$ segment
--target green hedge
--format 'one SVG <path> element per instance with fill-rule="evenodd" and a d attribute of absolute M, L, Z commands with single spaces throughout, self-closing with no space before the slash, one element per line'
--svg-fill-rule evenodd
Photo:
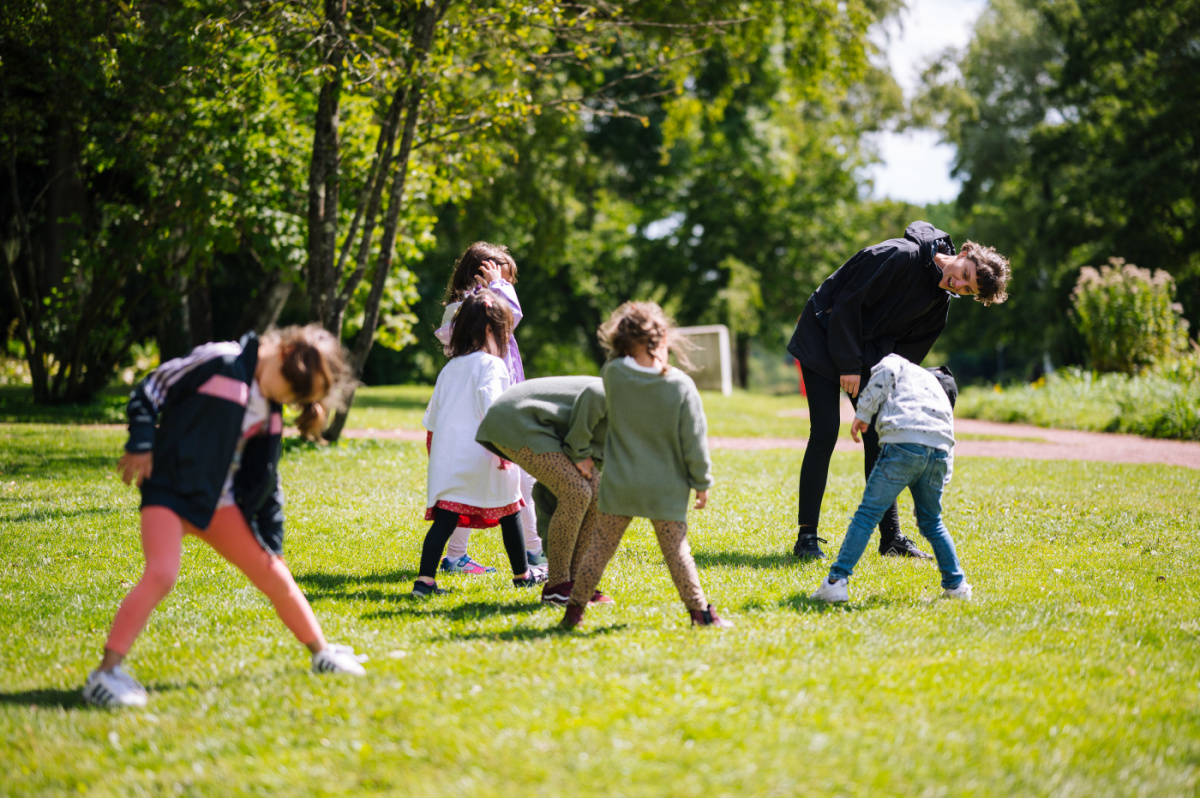
<path fill-rule="evenodd" d="M 1098 375 L 1078 369 L 1063 369 L 1031 384 L 986 388 L 972 387 L 962 391 L 955 412 L 962 417 L 1031 424 L 1047 427 L 1136 434 L 1148 437 L 1200 441 L 1200 368 L 1194 357 L 1135 377 L 1113 373 Z"/>

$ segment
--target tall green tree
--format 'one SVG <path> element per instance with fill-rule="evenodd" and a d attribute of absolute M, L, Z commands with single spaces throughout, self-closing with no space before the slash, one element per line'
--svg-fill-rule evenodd
<path fill-rule="evenodd" d="M 859 200 L 856 169 L 865 159 L 860 137 L 898 109 L 898 91 L 888 75 L 870 67 L 867 28 L 892 6 L 818 4 L 786 7 L 765 3 L 741 5 L 746 18 L 701 36 L 652 37 L 636 24 L 619 41 L 624 57 L 583 73 L 581 66 L 535 75 L 534 96 L 575 84 L 582 93 L 579 117 L 539 116 L 498 143 L 511 146 L 510 156 L 491 168 L 470 197 L 459 197 L 440 209 L 436 248 L 419 264 L 423 340 L 416 349 L 395 359 L 400 370 L 367 377 L 388 380 L 430 374 L 442 360 L 428 331 L 438 324 L 440 294 L 455 254 L 480 237 L 512 246 L 521 266 L 519 290 L 526 311 L 520 338 L 531 374 L 595 368 L 603 356 L 595 342 L 596 326 L 615 305 L 629 298 L 657 298 L 685 324 L 716 320 L 734 324 L 744 342 L 765 328 L 776 342 L 817 280 L 837 266 L 854 231 Z M 587 79 L 608 89 L 603 98 L 589 97 Z M 643 65 L 670 62 L 669 68 L 647 71 Z"/>
<path fill-rule="evenodd" d="M 278 211 L 286 205 L 291 147 L 288 132 L 277 123 L 279 98 L 268 83 L 233 80 L 242 62 L 257 57 L 243 32 L 253 25 L 251 14 L 206 0 L 171 4 L 53 1 L 5 3 L 0 15 L 0 271 L 30 366 L 35 398 L 41 402 L 84 401 L 106 384 L 133 344 L 177 318 L 181 300 L 197 285 L 206 285 L 220 254 L 240 251 L 257 257 L 264 271 L 287 269 L 284 241 L 297 231 Z M 211 301 L 189 308 L 211 315 Z"/>
<path fill-rule="evenodd" d="M 1200 123 L 1200 89 L 1193 77 L 1200 72 L 1200 1 L 1183 0 L 1137 3 L 1124 0 L 991 0 L 964 52 L 949 54 L 926 75 L 927 91 L 916 107 L 937 110 L 942 131 L 958 149 L 956 172 L 964 180 L 958 206 L 962 232 L 1012 255 L 1014 272 L 1010 303 L 999 311 L 954 313 L 948 335 L 958 348 L 986 358 L 985 346 L 1007 346 L 1008 361 L 1026 370 L 1047 355 L 1055 362 L 1081 362 L 1084 351 L 1065 314 L 1079 268 L 1120 256 L 1174 275 L 1179 287 L 1179 298 L 1194 329 L 1200 318 L 1200 224 L 1194 192 L 1200 175 L 1200 149 L 1194 132 Z"/>

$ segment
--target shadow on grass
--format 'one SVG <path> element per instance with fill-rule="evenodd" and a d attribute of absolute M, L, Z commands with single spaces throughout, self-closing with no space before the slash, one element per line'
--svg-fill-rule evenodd
<path fill-rule="evenodd" d="M 814 560 L 802 561 L 789 553 L 759 554 L 737 551 L 701 551 L 693 550 L 693 556 L 698 568 L 723 567 L 788 568 L 803 570 L 808 566 L 819 561 Z"/>
<path fill-rule="evenodd" d="M 408 600 L 412 583 L 417 575 L 417 570 L 393 570 L 395 571 L 358 574 L 341 574 L 317 572 L 292 575 L 310 602 L 321 600 L 356 600 L 376 602 Z M 401 592 L 389 592 L 379 589 L 358 587 L 364 585 L 395 585 Z"/>
<path fill-rule="evenodd" d="M 33 708 L 40 707 L 57 707 L 67 709 L 89 708 L 82 699 L 81 687 L 69 690 L 57 689 L 38 689 L 10 692 L 0 692 L 0 705 L 21 705 Z"/>
<path fill-rule="evenodd" d="M 510 603 L 470 602 L 455 606 L 441 607 L 431 603 L 440 600 L 435 598 L 414 598 L 408 593 L 392 597 L 405 600 L 406 606 L 366 613 L 359 617 L 365 620 L 385 620 L 395 618 L 416 618 L 438 616 L 454 621 L 485 619 L 489 617 L 526 614 L 540 610 L 543 605 L 535 599 L 532 603 Z"/>
<path fill-rule="evenodd" d="M 498 632 L 472 632 L 456 633 L 440 638 L 433 639 L 429 642 L 486 640 L 493 641 L 518 641 L 570 637 L 589 637 L 619 632 L 628 628 L 627 624 L 621 623 L 593 629 L 578 629 L 571 631 L 564 630 L 556 623 L 550 627 L 539 629 L 517 629 Z"/>
<path fill-rule="evenodd" d="M 64 510 L 48 508 L 27 512 L 11 518 L 0 519 L 11 523 L 18 523 L 30 521 L 48 521 L 86 516 L 115 514 L 122 512 L 114 508 L 90 508 L 70 510 Z M 23 503 L 28 504 L 25 500 Z"/>
<path fill-rule="evenodd" d="M 120 424 L 126 421 L 124 408 L 128 400 L 129 388 L 114 386 L 105 389 L 91 402 L 84 404 L 39 405 L 34 402 L 31 388 L 23 386 L 2 386 L 0 390 L 0 421 L 11 423 L 28 423 L 73 425 L 78 424 Z"/>
<path fill-rule="evenodd" d="M 772 605 L 760 603 L 750 603 L 743 605 L 743 609 L 791 609 L 799 613 L 858 612 L 885 609 L 901 603 L 894 599 L 876 595 L 860 600 L 853 600 L 836 604 L 809 598 L 809 593 L 800 593 L 781 600 Z"/>
<path fill-rule="evenodd" d="M 6 453 L 6 461 L 0 468 L 0 474 L 5 478 L 16 476 L 25 476 L 33 478 L 45 478 L 62 479 L 81 472 L 95 473 L 113 470 L 119 457 L 118 451 L 101 455 L 88 455 L 75 450 L 65 450 L 49 452 L 44 451 L 30 452 L 27 448 L 24 452 L 14 447 Z"/>

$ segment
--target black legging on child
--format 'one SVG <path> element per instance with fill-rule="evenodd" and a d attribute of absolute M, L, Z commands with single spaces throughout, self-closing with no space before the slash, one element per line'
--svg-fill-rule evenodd
<path fill-rule="evenodd" d="M 807 531 L 815 533 L 819 524 L 821 505 L 827 482 L 829 462 L 835 447 L 840 427 L 840 385 L 801 363 L 809 408 L 810 433 L 802 464 L 799 486 L 799 501 L 798 522 L 801 527 L 811 527 Z M 864 449 L 864 474 L 869 477 L 880 450 L 878 435 L 873 423 L 862 434 Z M 894 501 L 880 522 L 879 527 L 885 543 L 900 532 L 898 504 Z M 869 375 L 863 375 L 860 385 L 860 390 L 866 386 Z M 857 397 L 852 397 L 850 402 L 857 407 Z"/>
<path fill-rule="evenodd" d="M 449 539 L 458 525 L 459 514 L 435 506 L 433 523 L 424 540 L 419 573 L 422 577 L 434 578 Z M 514 576 L 524 574 L 528 569 L 527 557 L 522 523 L 518 512 L 499 519 L 504 544 Z"/>

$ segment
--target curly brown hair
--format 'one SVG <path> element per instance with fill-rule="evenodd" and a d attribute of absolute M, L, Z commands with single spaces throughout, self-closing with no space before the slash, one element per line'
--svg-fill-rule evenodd
<path fill-rule="evenodd" d="M 647 352 L 653 354 L 665 341 L 668 352 L 674 354 L 682 369 L 691 370 L 693 366 L 687 354 L 694 347 L 688 338 L 679 333 L 673 322 L 657 303 L 632 301 L 621 304 L 598 330 L 599 341 L 609 360 L 633 354 L 638 345 L 644 346 Z M 665 363 L 662 374 L 666 373 L 667 365 Z"/>
<path fill-rule="evenodd" d="M 324 427 L 328 411 L 344 408 L 346 395 L 354 384 L 347 361 L 345 349 L 333 334 L 316 324 L 268 330 L 262 338 L 275 341 L 280 346 L 282 374 L 294 391 L 295 397 L 294 405 L 301 410 L 296 425 L 302 436 L 316 441 Z"/>
<path fill-rule="evenodd" d="M 506 301 L 491 289 L 481 288 L 464 297 L 455 317 L 448 347 L 451 358 L 466 355 L 486 348 L 488 330 L 490 330 L 499 348 L 499 354 L 502 358 L 506 353 L 513 328 L 513 315 Z"/>
<path fill-rule="evenodd" d="M 960 257 L 969 257 L 976 264 L 976 280 L 980 292 L 974 298 L 985 305 L 1004 303 L 1007 298 L 1007 285 L 1012 276 L 1009 261 L 992 247 L 968 240 L 963 245 L 959 253 Z"/>
<path fill-rule="evenodd" d="M 443 304 L 447 305 L 463 299 L 476 285 L 475 277 L 480 273 L 480 269 L 484 261 L 490 260 L 501 266 L 507 264 L 511 271 L 510 283 L 517 283 L 517 265 L 507 247 L 482 241 L 478 241 L 471 244 L 457 260 L 445 293 Z"/>

